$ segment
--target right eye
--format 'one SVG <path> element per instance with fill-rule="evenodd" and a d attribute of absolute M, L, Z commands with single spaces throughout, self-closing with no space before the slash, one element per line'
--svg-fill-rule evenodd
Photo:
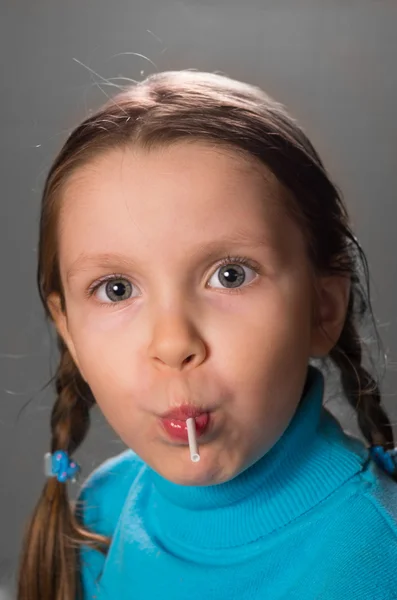
<path fill-rule="evenodd" d="M 92 291 L 92 294 L 96 296 L 99 301 L 106 304 L 124 301 L 139 295 L 138 290 L 126 279 L 118 277 L 116 278 L 108 279 L 97 284 Z"/>

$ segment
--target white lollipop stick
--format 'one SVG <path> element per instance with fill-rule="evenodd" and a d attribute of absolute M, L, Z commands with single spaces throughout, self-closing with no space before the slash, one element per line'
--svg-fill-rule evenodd
<path fill-rule="evenodd" d="M 190 451 L 190 455 L 192 462 L 197 462 L 200 460 L 200 456 L 198 452 L 198 448 L 196 436 L 195 419 L 190 417 L 186 422 L 187 426 L 189 447 Z"/>

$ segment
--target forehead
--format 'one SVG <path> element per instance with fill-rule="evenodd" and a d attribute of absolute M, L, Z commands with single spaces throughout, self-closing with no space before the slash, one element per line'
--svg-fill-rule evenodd
<path fill-rule="evenodd" d="M 180 247 L 210 241 L 218 236 L 245 233 L 254 237 L 264 235 L 276 242 L 282 228 L 287 226 L 283 197 L 285 190 L 269 170 L 254 159 L 250 160 L 236 152 L 213 145 L 194 143 L 179 143 L 171 146 L 153 149 L 149 151 L 138 148 L 127 148 L 110 150 L 79 169 L 71 177 L 64 190 L 60 215 L 60 250 L 62 255 L 90 250 L 95 251 L 112 250 L 115 243 L 120 251 L 149 247 L 153 244 L 166 246 L 177 239 Z"/>

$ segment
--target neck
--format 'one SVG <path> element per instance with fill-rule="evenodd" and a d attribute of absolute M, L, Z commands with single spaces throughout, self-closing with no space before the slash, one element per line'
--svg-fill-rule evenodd
<path fill-rule="evenodd" d="M 188 539 L 198 545 L 208 542 L 208 527 L 212 527 L 211 543 L 215 545 L 232 545 L 244 543 L 256 539 L 260 531 L 262 536 L 287 523 L 320 502 L 345 480 L 361 468 L 364 449 L 360 450 L 355 440 L 347 438 L 337 422 L 322 405 L 324 386 L 323 377 L 319 371 L 310 366 L 304 394 L 293 418 L 279 441 L 254 464 L 228 482 L 210 486 L 181 486 L 168 481 L 153 471 L 151 475 L 157 502 L 163 514 L 167 514 L 166 524 L 162 524 L 163 529 L 169 527 L 168 536 Z M 185 528 L 188 520 L 194 527 Z M 329 443 L 339 439 L 340 445 Z M 356 453 L 350 452 L 353 444 Z M 195 510 L 193 522 L 191 510 Z M 241 526 L 235 527 L 239 521 Z"/>

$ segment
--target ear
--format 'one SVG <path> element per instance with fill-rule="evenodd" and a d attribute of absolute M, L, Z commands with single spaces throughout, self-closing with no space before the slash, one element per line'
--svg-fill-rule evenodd
<path fill-rule="evenodd" d="M 47 305 L 58 333 L 63 340 L 69 351 L 72 357 L 74 362 L 81 373 L 73 341 L 69 331 L 66 311 L 62 308 L 61 298 L 58 293 L 51 293 L 47 300 Z"/>
<path fill-rule="evenodd" d="M 316 296 L 315 311 L 312 334 L 311 356 L 314 358 L 322 358 L 328 355 L 337 342 L 340 336 L 345 322 L 350 295 L 351 285 L 351 280 L 349 276 L 345 275 L 333 275 L 318 278 L 316 285 Z"/>

